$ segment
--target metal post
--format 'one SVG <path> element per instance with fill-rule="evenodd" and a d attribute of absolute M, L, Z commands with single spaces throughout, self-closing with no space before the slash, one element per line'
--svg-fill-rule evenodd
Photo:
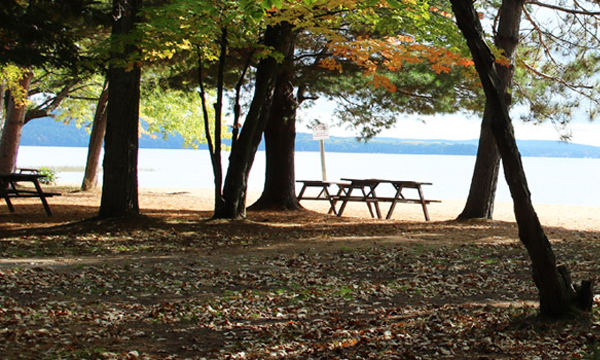
<path fill-rule="evenodd" d="M 320 141 L 321 165 L 322 165 L 322 175 L 323 181 L 327 181 L 326 171 L 325 158 L 324 145 L 324 141 L 322 138 Z"/>

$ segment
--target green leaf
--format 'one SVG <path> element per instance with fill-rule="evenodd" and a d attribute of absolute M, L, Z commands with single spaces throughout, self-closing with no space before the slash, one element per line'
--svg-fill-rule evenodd
<path fill-rule="evenodd" d="M 395 8 L 401 8 L 402 6 L 402 5 L 399 1 L 393 0 L 386 0 L 390 6 L 391 6 Z"/>
<path fill-rule="evenodd" d="M 282 0 L 263 0 L 261 4 L 264 9 L 270 9 L 274 7 L 277 8 L 281 8 L 282 6 Z"/>

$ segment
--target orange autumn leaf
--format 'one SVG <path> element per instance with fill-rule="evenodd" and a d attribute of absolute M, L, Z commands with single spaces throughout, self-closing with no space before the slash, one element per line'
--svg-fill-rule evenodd
<path fill-rule="evenodd" d="M 415 64 L 425 62 L 430 64 L 432 71 L 438 74 L 450 72 L 454 66 L 467 67 L 473 66 L 473 61 L 459 54 L 444 48 L 416 43 L 413 37 L 401 35 L 382 39 L 370 39 L 365 37 L 350 41 L 343 41 L 335 42 L 329 45 L 332 54 L 331 58 L 323 59 L 320 65 L 331 70 L 343 71 L 338 59 L 351 62 L 362 68 L 365 75 L 374 78 L 371 82 L 375 87 L 382 87 L 392 92 L 397 89 L 387 76 L 379 73 L 383 69 L 394 72 L 400 70 L 406 64 Z"/>

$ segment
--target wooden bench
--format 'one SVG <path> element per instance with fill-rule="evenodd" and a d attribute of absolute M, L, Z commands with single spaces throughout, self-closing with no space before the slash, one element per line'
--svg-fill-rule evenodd
<path fill-rule="evenodd" d="M 16 212 L 10 198 L 26 198 L 39 197 L 48 216 L 52 216 L 52 212 L 45 198 L 62 195 L 59 193 L 43 191 L 39 180 L 47 177 L 47 175 L 41 174 L 35 169 L 21 169 L 14 173 L 0 173 L 0 195 L 5 200 L 10 212 Z M 25 182 L 33 183 L 33 188 L 29 187 L 24 187 L 16 184 Z"/>

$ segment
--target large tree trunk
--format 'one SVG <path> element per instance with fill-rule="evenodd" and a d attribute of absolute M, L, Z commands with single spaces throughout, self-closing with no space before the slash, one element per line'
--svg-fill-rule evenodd
<path fill-rule="evenodd" d="M 122 51 L 111 53 L 111 63 L 108 74 L 109 87 L 108 114 L 105 139 L 105 148 L 103 185 L 99 217 L 104 218 L 139 214 L 137 170 L 139 119 L 140 77 L 141 72 L 138 63 L 125 67 L 123 63 L 130 61 L 127 57 L 139 51 L 134 44 L 127 44 Z M 114 20 L 111 38 L 115 38 L 121 35 L 128 34 L 134 29 L 137 19 L 137 15 L 143 0 L 113 0 L 113 12 Z"/>
<path fill-rule="evenodd" d="M 7 108 L 6 119 L 0 140 L 0 173 L 9 173 L 15 170 L 22 131 L 25 119 L 26 109 L 26 99 L 17 100 L 10 96 L 8 100 Z M 19 83 L 19 87 L 27 93 L 29 89 L 34 72 L 26 71 Z"/>
<path fill-rule="evenodd" d="M 486 104 L 481 130 L 474 172 L 469 193 L 465 207 L 457 219 L 487 218 L 492 219 L 500 166 L 500 155 L 491 128 L 492 114 L 490 107 Z M 508 66 L 497 66 L 497 70 L 500 81 L 501 90 L 504 94 L 507 108 L 511 105 L 511 98 L 509 90 L 512 86 L 514 74 L 516 51 L 519 41 L 520 22 L 522 13 L 523 1 L 515 1 L 503 5 L 500 11 L 498 30 L 495 36 L 495 45 L 504 52 L 504 57 L 510 62 Z"/>
<path fill-rule="evenodd" d="M 93 189 L 97 184 L 97 175 L 100 163 L 100 158 L 104 137 L 106 132 L 108 93 L 108 82 L 105 82 L 104 88 L 99 98 L 92 126 L 85 170 L 81 188 L 82 191 L 87 191 Z"/>
<path fill-rule="evenodd" d="M 215 209 L 214 217 L 235 219 L 246 217 L 246 205 L 247 183 L 251 167 L 264 130 L 269 119 L 269 114 L 271 107 L 277 72 L 280 66 L 274 58 L 270 56 L 260 61 L 257 68 L 255 90 L 252 102 L 238 140 L 231 151 L 229 164 L 223 190 L 224 206 L 220 209 Z M 286 50 L 292 43 L 292 26 L 288 23 L 282 23 L 272 26 L 268 26 L 265 32 L 264 42 L 265 46 L 271 46 L 281 53 L 286 54 Z"/>
<path fill-rule="evenodd" d="M 265 209 L 282 210 L 293 210 L 301 208 L 295 193 L 295 157 L 296 117 L 297 104 L 293 86 L 294 70 L 294 44 L 293 40 L 289 47 L 276 82 L 273 101 L 269 118 L 264 134 L 266 153 L 266 168 L 264 188 L 260 198 L 249 208 L 255 210 Z"/>
<path fill-rule="evenodd" d="M 458 25 L 462 31 L 470 49 L 493 115 L 492 128 L 502 159 L 505 175 L 514 203 L 514 210 L 519 230 L 519 237 L 525 246 L 532 261 L 533 277 L 539 292 L 540 314 L 551 317 L 561 317 L 567 315 L 572 309 L 577 308 L 587 311 L 591 310 L 592 299 L 591 282 L 585 281 L 576 293 L 573 288 L 570 277 L 565 267 L 558 267 L 550 244 L 542 228 L 533 206 L 512 126 L 505 102 L 504 93 L 496 69 L 495 58 L 484 41 L 483 32 L 478 16 L 471 1 L 461 0 L 451 0 L 453 10 L 456 16 Z M 503 7 L 521 5 L 523 0 L 503 0 Z"/>

